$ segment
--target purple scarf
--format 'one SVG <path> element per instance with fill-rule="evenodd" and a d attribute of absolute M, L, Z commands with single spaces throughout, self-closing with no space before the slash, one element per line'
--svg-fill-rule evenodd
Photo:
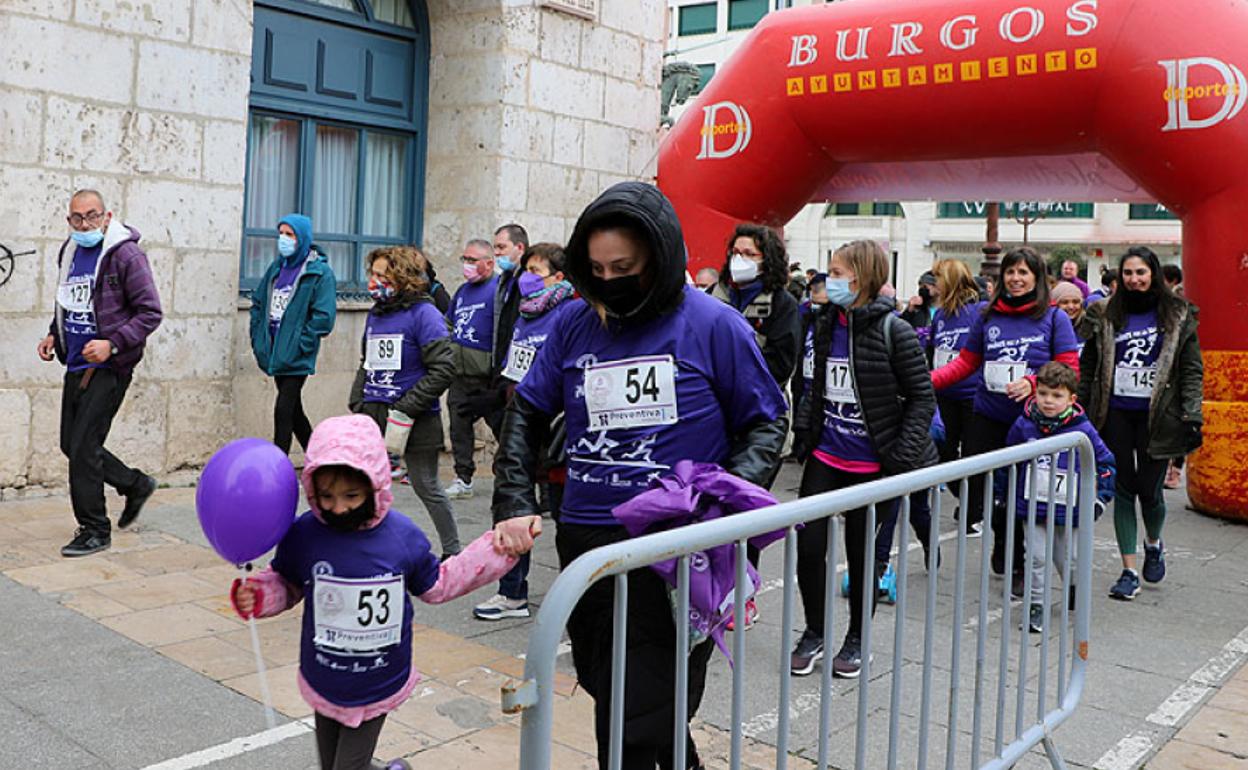
<path fill-rule="evenodd" d="M 574 290 L 571 284 L 566 281 L 561 281 L 532 296 L 522 299 L 519 306 L 520 314 L 526 318 L 534 318 L 542 315 L 572 295 Z"/>

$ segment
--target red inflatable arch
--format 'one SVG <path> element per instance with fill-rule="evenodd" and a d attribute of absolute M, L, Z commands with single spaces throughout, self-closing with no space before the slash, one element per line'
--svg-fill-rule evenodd
<path fill-rule="evenodd" d="M 659 183 L 680 214 L 694 265 L 719 264 L 727 232 L 740 219 L 783 224 L 811 200 L 981 199 L 1158 200 L 1182 217 L 1186 294 L 1201 307 L 1201 339 L 1206 359 L 1205 446 L 1190 462 L 1189 493 L 1194 506 L 1209 513 L 1248 519 L 1248 110 L 1248 1 L 1180 2 L 1169 0 L 858 0 L 768 14 L 669 134 L 659 156 Z"/>

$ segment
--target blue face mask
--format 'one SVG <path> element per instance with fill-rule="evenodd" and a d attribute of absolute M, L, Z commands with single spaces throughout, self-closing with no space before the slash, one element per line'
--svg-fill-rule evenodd
<path fill-rule="evenodd" d="M 829 302 L 845 308 L 849 308 L 857 298 L 857 292 L 849 290 L 849 281 L 846 279 L 838 279 L 828 278 L 826 282 L 826 289 Z"/>
<path fill-rule="evenodd" d="M 104 236 L 102 230 L 97 228 L 89 231 L 71 231 L 70 236 L 73 241 L 80 247 L 87 248 L 93 248 L 102 242 Z"/>
<path fill-rule="evenodd" d="M 279 235 L 278 240 L 278 251 L 281 256 L 286 257 L 290 257 L 296 253 L 298 245 L 297 239 L 284 235 Z"/>
<path fill-rule="evenodd" d="M 515 263 L 510 258 L 501 256 L 496 258 L 496 262 L 501 271 L 505 272 L 510 271 L 515 267 Z"/>

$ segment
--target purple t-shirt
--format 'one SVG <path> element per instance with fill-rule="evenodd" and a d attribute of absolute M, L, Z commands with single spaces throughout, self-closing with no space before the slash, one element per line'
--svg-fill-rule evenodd
<path fill-rule="evenodd" d="M 491 351 L 493 342 L 493 325 L 495 298 L 499 278 L 495 276 L 488 280 L 477 283 L 465 283 L 457 290 L 452 301 L 448 318 L 453 325 L 452 335 L 454 342 L 464 347 L 485 351 Z"/>
<path fill-rule="evenodd" d="M 1128 314 L 1124 328 L 1115 335 L 1115 371 L 1109 374 L 1113 377 L 1109 407 L 1116 409 L 1135 411 L 1148 411 L 1156 375 L 1156 364 L 1162 345 L 1164 333 L 1158 327 L 1157 312 L 1155 308 L 1144 313 Z"/>
<path fill-rule="evenodd" d="M 274 280 L 269 300 L 269 328 L 271 337 L 276 338 L 278 330 L 283 319 L 288 304 L 294 293 L 296 284 L 304 266 L 304 261 L 291 265 L 283 264 Z"/>
<path fill-rule="evenodd" d="M 421 353 L 422 349 L 432 341 L 450 336 L 445 321 L 432 302 L 420 301 L 405 309 L 380 315 L 375 308 L 369 312 L 365 332 L 365 369 L 364 402 L 394 403 L 427 373 Z M 430 412 L 440 412 L 440 404 L 435 400 Z"/>
<path fill-rule="evenodd" d="M 103 247 L 98 245 L 91 248 L 76 248 L 66 280 L 59 286 L 57 300 L 63 312 L 63 325 L 67 370 L 71 372 L 83 371 L 89 368 L 105 368 L 108 364 L 90 363 L 83 356 L 83 349 L 86 343 L 99 338 L 94 308 L 94 296 L 97 270 Z"/>
<path fill-rule="evenodd" d="M 746 321 L 736 310 L 693 287 L 686 287 L 682 304 L 673 312 L 639 326 L 606 329 L 592 308 L 582 300 L 569 301 L 516 391 L 541 411 L 551 415 L 566 412 L 568 476 L 561 521 L 600 526 L 616 525 L 611 509 L 648 488 L 651 481 L 668 473 L 678 460 L 721 463 L 727 458 L 731 436 L 760 421 L 777 419 L 787 411 L 783 395 L 770 376 Z"/>
<path fill-rule="evenodd" d="M 300 666 L 301 673 L 316 692 L 337 705 L 351 707 L 374 703 L 398 692 L 410 676 L 412 607 L 408 594 L 419 596 L 434 586 L 439 575 L 439 562 L 422 530 L 404 515 L 391 509 L 375 528 L 341 533 L 318 520 L 311 512 L 305 512 L 291 527 L 278 546 L 271 566 L 287 581 L 301 588 L 304 598 Z"/>
<path fill-rule="evenodd" d="M 977 319 L 982 316 L 983 302 L 977 302 L 962 307 L 957 313 L 949 314 L 943 309 L 937 309 L 931 326 L 933 354 L 933 369 L 937 369 L 953 360 L 966 345 L 969 334 Z M 982 382 L 982 373 L 977 371 L 969 377 L 939 392 L 940 397 L 962 401 L 973 399 Z"/>
<path fill-rule="evenodd" d="M 879 464 L 880 458 L 869 436 L 857 395 L 858 390 L 849 358 L 849 336 L 845 316 L 838 314 L 838 320 L 832 324 L 832 335 L 827 364 L 825 391 L 822 395 L 824 422 L 817 450 L 849 464 Z"/>
<path fill-rule="evenodd" d="M 560 314 L 574 303 L 566 300 L 538 316 L 529 318 L 521 316 L 515 325 L 512 339 L 503 368 L 503 376 L 514 382 L 521 382 L 536 359 L 536 353 L 541 349 L 554 328 Z"/>
<path fill-rule="evenodd" d="M 1033 373 L 1060 354 L 1077 350 L 1077 339 L 1068 315 L 1055 307 L 1050 307 L 1039 320 L 1025 315 L 1010 315 L 994 312 L 976 319 L 967 337 L 966 348 L 983 357 L 983 378 L 974 398 L 974 411 L 996 421 L 1010 425 L 1022 414 L 1022 404 L 1012 400 L 1004 392 L 1004 384 Z"/>

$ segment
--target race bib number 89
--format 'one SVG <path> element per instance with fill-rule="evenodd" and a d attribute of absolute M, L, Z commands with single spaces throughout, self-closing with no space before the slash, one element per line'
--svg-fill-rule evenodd
<path fill-rule="evenodd" d="M 1023 361 L 997 361 L 985 361 L 984 368 L 984 382 L 988 391 L 996 393 L 1006 393 L 1008 384 L 1024 377 L 1027 373 L 1027 363 Z"/>
<path fill-rule="evenodd" d="M 403 334 L 393 334 L 391 335 L 370 335 L 367 339 L 365 369 L 372 371 L 400 370 L 402 366 L 402 354 Z"/>
<path fill-rule="evenodd" d="M 352 579 L 321 575 L 316 575 L 314 586 L 314 642 L 316 646 L 351 652 L 371 651 L 400 643 L 405 599 L 402 576 L 389 576 L 365 579 Z"/>
<path fill-rule="evenodd" d="M 587 368 L 584 375 L 586 404 L 590 430 L 607 430 L 619 428 L 636 428 L 675 424 L 678 420 L 675 380 L 675 367 L 672 355 L 641 357 L 606 363 Z"/>

